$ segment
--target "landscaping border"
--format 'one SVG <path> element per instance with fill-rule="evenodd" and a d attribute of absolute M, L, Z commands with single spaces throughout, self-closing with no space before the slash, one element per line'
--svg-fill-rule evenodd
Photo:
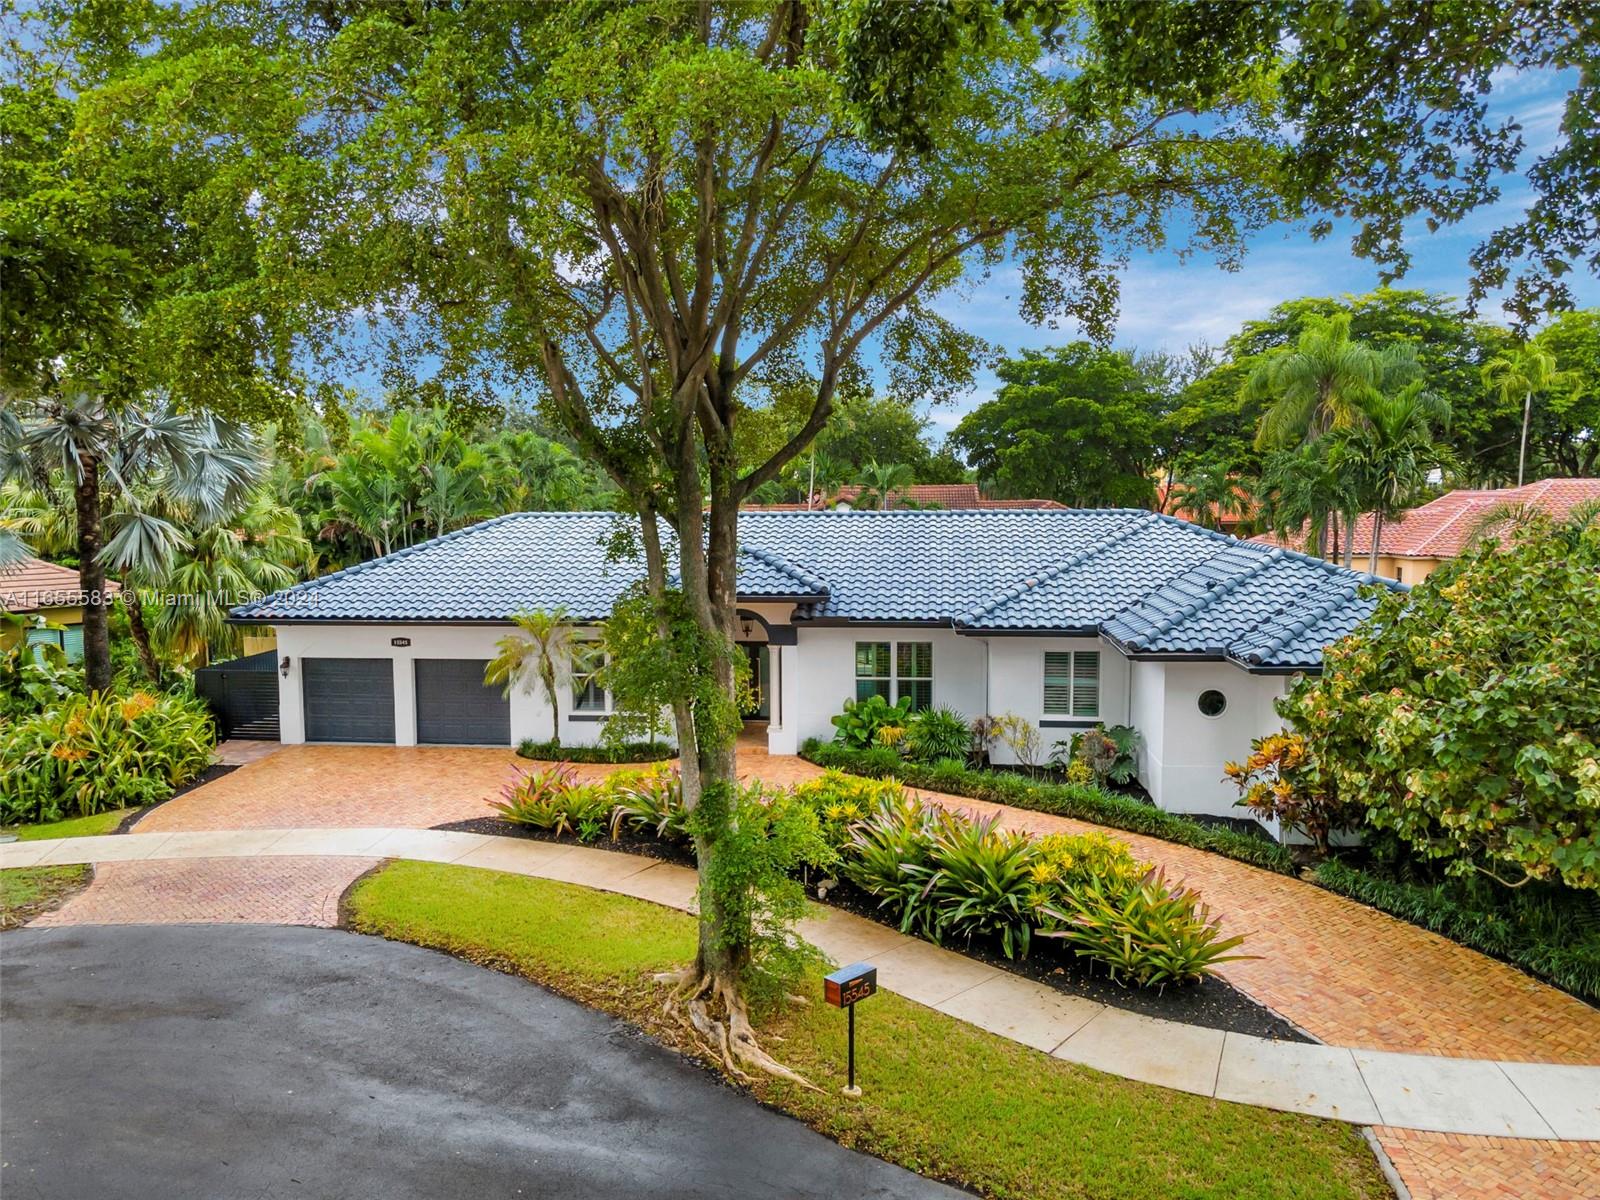
<path fill-rule="evenodd" d="M 1297 874 L 1292 852 L 1278 843 L 1174 814 L 1091 785 L 1031 781 L 1018 774 L 972 770 L 945 765 L 927 766 L 897 758 L 891 763 L 886 756 L 811 739 L 801 748 L 799 757 L 818 766 L 874 778 L 895 778 L 908 786 L 1077 819 L 1210 852 L 1280 874 Z"/>
<path fill-rule="evenodd" d="M 535 761 L 586 764 L 623 764 L 646 763 L 670 760 L 678 756 L 677 748 L 665 742 L 630 742 L 617 746 L 604 744 L 567 746 L 549 742 L 535 742 L 531 739 L 525 739 L 516 746 L 517 757 Z"/>

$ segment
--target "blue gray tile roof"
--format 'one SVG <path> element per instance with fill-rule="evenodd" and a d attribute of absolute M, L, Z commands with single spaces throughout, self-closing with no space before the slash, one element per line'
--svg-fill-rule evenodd
<path fill-rule="evenodd" d="M 1252 670 L 1306 669 L 1319 665 L 1323 646 L 1347 634 L 1375 605 L 1356 591 L 1371 578 L 1283 549 L 1248 543 L 1143 510 L 899 510 L 887 512 L 748 512 L 740 517 L 739 595 L 748 601 L 779 597 L 799 601 L 798 621 L 934 623 L 970 633 L 1101 633 L 1131 655 L 1226 657 Z M 642 570 L 636 562 L 611 562 L 606 544 L 627 519 L 606 513 L 521 513 L 500 517 L 233 609 L 234 620 L 253 623 L 318 622 L 502 621 L 518 611 L 563 606 L 576 621 L 599 621 Z"/>

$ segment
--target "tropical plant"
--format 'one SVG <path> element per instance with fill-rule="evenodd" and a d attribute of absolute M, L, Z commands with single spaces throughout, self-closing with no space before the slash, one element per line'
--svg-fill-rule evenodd
<path fill-rule="evenodd" d="M 75 549 L 85 601 L 83 608 L 85 680 L 91 693 L 109 689 L 112 676 L 106 583 L 107 569 L 131 570 L 142 576 L 161 577 L 189 542 L 179 525 L 152 506 L 152 497 L 179 506 L 198 524 L 211 523 L 242 504 L 264 471 L 255 438 L 242 427 L 210 415 L 179 414 L 164 402 L 113 406 L 97 393 L 72 389 L 62 400 L 35 400 L 0 424 L 0 469 L 8 479 L 49 496 L 70 490 L 75 516 Z M 153 666 L 139 604 L 128 605 L 129 618 L 149 668 Z M 108 514 L 105 494 L 109 489 L 117 499 L 117 508 Z"/>
<path fill-rule="evenodd" d="M 1240 789 L 1238 804 L 1264 820 L 1278 820 L 1286 830 L 1298 830 L 1310 838 L 1320 857 L 1329 854 L 1331 833 L 1355 828 L 1363 815 L 1363 806 L 1340 798 L 1324 777 L 1315 757 L 1310 753 L 1304 737 L 1297 733 L 1281 732 L 1252 740 L 1251 753 L 1245 761 L 1225 763 L 1225 775 Z"/>
<path fill-rule="evenodd" d="M 103 691 L 86 696 L 73 696 L 29 716 L 0 725 L 0 774 L 7 782 L 0 800 L 0 824 L 42 822 L 159 802 L 207 768 L 215 742 L 215 731 L 206 705 L 188 693 L 139 691 L 123 696 Z"/>
<path fill-rule="evenodd" d="M 1033 773 L 1039 765 L 1042 741 L 1038 728 L 1032 722 L 1017 714 L 1007 713 L 992 719 L 990 729 L 994 737 L 1009 748 L 1019 763 Z"/>
<path fill-rule="evenodd" d="M 874 460 L 865 464 L 857 481 L 862 489 L 857 499 L 860 508 L 876 508 L 886 510 L 896 505 L 898 493 L 906 491 L 916 480 L 911 466 L 898 463 L 880 463 Z"/>
<path fill-rule="evenodd" d="M 552 717 L 551 747 L 560 748 L 560 713 L 557 673 L 558 658 L 571 627 L 564 606 L 552 609 L 513 614 L 512 621 L 519 631 L 499 639 L 496 644 L 496 656 L 485 666 L 484 683 L 489 686 L 501 685 L 506 696 L 532 671 L 541 681 Z"/>
<path fill-rule="evenodd" d="M 681 778 L 677 767 L 638 773 L 619 773 L 606 781 L 614 799 L 611 822 L 612 837 L 616 838 L 624 828 L 634 832 L 649 831 L 662 840 L 683 841 L 689 836 L 687 811 L 684 807 Z"/>
<path fill-rule="evenodd" d="M 1414 352 L 1399 344 L 1378 351 L 1350 337 L 1351 314 L 1342 312 L 1326 317 L 1310 317 L 1292 349 L 1287 347 L 1265 356 L 1249 377 L 1244 387 L 1244 398 L 1271 401 L 1262 418 L 1257 437 L 1257 449 L 1290 448 L 1302 442 L 1314 442 L 1334 430 L 1354 427 L 1364 420 L 1362 403 L 1377 390 L 1410 382 L 1418 370 Z"/>
<path fill-rule="evenodd" d="M 1576 392 L 1581 386 L 1581 379 L 1573 372 L 1559 370 L 1555 355 L 1536 340 L 1504 351 L 1481 368 L 1484 385 L 1498 391 L 1503 402 L 1519 396 L 1523 402 L 1517 473 L 1517 486 L 1522 486 L 1525 479 L 1528 436 L 1532 415 L 1534 394 L 1548 392 Z"/>
<path fill-rule="evenodd" d="M 1126 844 L 1098 831 L 1081 834 L 1058 833 L 1044 836 L 1036 842 L 1037 859 L 1030 869 L 1031 880 L 1040 894 L 1036 907 L 1062 904 L 1092 884 L 1097 884 L 1107 896 L 1120 897 L 1141 883 L 1150 870 L 1149 864 L 1136 860 Z"/>
<path fill-rule="evenodd" d="M 1125 786 L 1137 776 L 1138 731 L 1127 725 L 1106 726 L 1102 724 L 1078 734 L 1073 740 L 1073 756 L 1088 766 L 1095 782 L 1102 784 L 1109 782 Z"/>
<path fill-rule="evenodd" d="M 842 852 L 841 874 L 852 883 L 878 898 L 880 908 L 885 908 L 897 919 L 902 932 L 929 932 L 933 927 L 933 915 L 926 904 L 926 869 L 933 853 L 934 813 L 915 798 L 903 795 L 881 802 L 865 820 L 856 823 Z"/>
<path fill-rule="evenodd" d="M 1248 518 L 1253 514 L 1255 504 L 1235 473 L 1222 463 L 1208 463 L 1191 472 L 1169 490 L 1168 507 L 1174 511 L 1188 511 L 1189 519 L 1206 528 L 1220 530 L 1227 517 Z"/>
<path fill-rule="evenodd" d="M 1038 936 L 1062 940 L 1077 953 L 1105 966 L 1113 980 L 1160 988 L 1198 982 L 1222 963 L 1258 956 L 1229 953 L 1244 942 L 1244 934 L 1223 938 L 1221 928 L 1195 890 L 1168 886 L 1163 871 L 1151 871 L 1134 888 L 1121 891 L 1092 880 L 1075 890 L 1066 909 L 1046 908 L 1040 913 L 1045 924 L 1036 931 Z"/>
<path fill-rule="evenodd" d="M 929 915 L 925 923 L 932 939 L 939 942 L 952 935 L 970 942 L 974 937 L 997 937 L 1008 959 L 1027 956 L 1036 906 L 1036 886 L 1032 871 L 1039 858 L 1037 844 L 1027 832 L 998 830 L 998 816 L 976 819 L 941 810 L 931 820 L 931 846 L 927 862 L 907 865 L 904 869 L 923 889 L 919 903 Z"/>
<path fill-rule="evenodd" d="M 1395 833 L 1420 859 L 1438 861 L 1453 875 L 1481 871 L 1510 883 L 1560 879 L 1573 888 L 1600 888 L 1600 587 L 1600 529 L 1537 522 L 1468 551 L 1408 592 L 1378 590 L 1376 611 L 1351 636 L 1326 649 L 1322 674 L 1301 681 L 1280 705 L 1340 802 L 1365 807 L 1368 824 Z"/>
<path fill-rule="evenodd" d="M 1426 485 L 1429 472 L 1441 463 L 1441 452 L 1434 439 L 1434 423 L 1448 419 L 1448 409 L 1417 380 L 1392 394 L 1374 393 L 1360 403 L 1363 422 L 1346 433 L 1338 468 L 1349 473 L 1353 480 L 1352 487 L 1360 508 L 1373 516 L 1368 572 L 1376 575 L 1384 522 L 1402 515 Z M 1347 526 L 1347 553 L 1354 550 L 1354 521 Z"/>
<path fill-rule="evenodd" d="M 845 701 L 842 712 L 831 718 L 831 723 L 836 727 L 835 741 L 847 746 L 861 748 L 882 745 L 879 734 L 884 727 L 894 727 L 903 729 L 911 714 L 911 697 L 905 695 L 896 703 L 892 704 L 879 694 L 873 693 L 863 699 Z"/>
<path fill-rule="evenodd" d="M 969 723 L 964 714 L 947 707 L 933 707 L 911 715 L 904 740 L 905 749 L 909 757 L 921 762 L 930 762 L 942 759 L 964 760 L 971 750 L 973 738 Z"/>
<path fill-rule="evenodd" d="M 905 793 L 900 784 L 892 780 L 880 781 L 828 770 L 820 777 L 805 781 L 793 788 L 795 796 L 816 810 L 824 838 L 837 850 L 848 842 L 855 825 L 882 808 L 898 808 L 905 803 Z"/>
<path fill-rule="evenodd" d="M 613 804 L 612 795 L 602 786 L 579 784 L 575 768 L 567 764 L 553 764 L 545 768 L 529 771 L 517 769 L 513 780 L 501 788 L 502 801 L 489 801 L 491 807 L 508 821 L 547 831 L 558 837 L 567 832 L 574 832 L 583 820 L 608 820 Z"/>
<path fill-rule="evenodd" d="M 1338 522 L 1340 515 L 1357 511 L 1360 505 L 1350 473 L 1342 469 L 1339 459 L 1340 444 L 1335 441 L 1323 441 L 1269 454 L 1264 465 L 1258 495 L 1263 523 L 1282 537 L 1306 535 L 1305 550 L 1324 558 L 1330 557 L 1330 533 L 1334 552 L 1338 546 Z"/>
<path fill-rule="evenodd" d="M 35 713 L 58 704 L 83 690 L 83 672 L 69 663 L 61 646 L 51 642 L 30 643 L 27 637 L 28 629 L 57 628 L 43 618 L 17 615 L 0 610 L 0 730 L 7 720 Z"/>

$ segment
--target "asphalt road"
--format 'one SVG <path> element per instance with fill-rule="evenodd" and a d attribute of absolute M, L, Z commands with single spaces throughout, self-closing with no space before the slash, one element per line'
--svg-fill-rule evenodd
<path fill-rule="evenodd" d="M 837 1145 L 795 1121 L 762 1108 L 624 1025 L 519 980 L 420 949 L 336 931 L 256 926 L 168 926 L 20 930 L 0 936 L 0 1186 L 6 1199 L 366 1197 L 490 1200 L 497 1197 L 953 1197 L 963 1194 Z"/>

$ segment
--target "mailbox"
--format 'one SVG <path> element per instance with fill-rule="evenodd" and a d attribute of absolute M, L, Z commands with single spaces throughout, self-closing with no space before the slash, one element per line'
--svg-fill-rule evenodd
<path fill-rule="evenodd" d="M 877 969 L 868 963 L 856 963 L 841 969 L 825 977 L 825 1000 L 835 1007 L 848 1007 L 874 994 L 877 989 Z"/>

